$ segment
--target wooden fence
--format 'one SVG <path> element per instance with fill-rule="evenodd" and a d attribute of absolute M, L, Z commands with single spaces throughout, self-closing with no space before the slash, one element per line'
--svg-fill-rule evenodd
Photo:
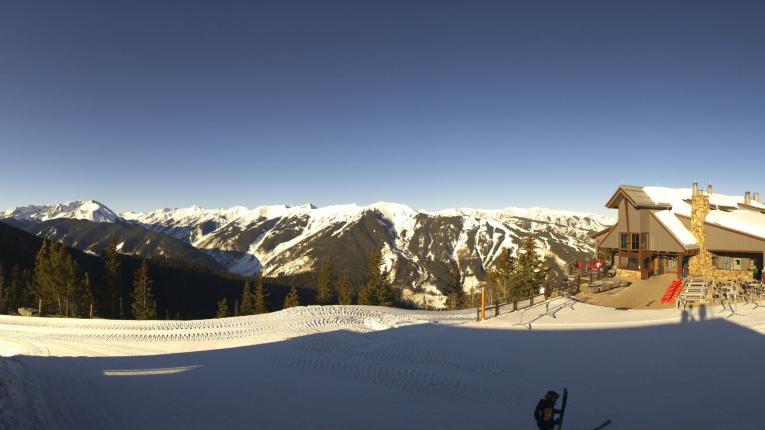
<path fill-rule="evenodd" d="M 482 300 L 477 309 L 477 321 L 488 318 L 499 316 L 500 314 L 514 312 L 525 309 L 549 300 L 560 297 L 571 297 L 579 291 L 579 279 L 575 281 L 562 281 L 556 287 L 546 289 L 545 294 L 535 294 L 527 297 L 501 303 L 497 301 L 492 304 L 487 304 Z"/>

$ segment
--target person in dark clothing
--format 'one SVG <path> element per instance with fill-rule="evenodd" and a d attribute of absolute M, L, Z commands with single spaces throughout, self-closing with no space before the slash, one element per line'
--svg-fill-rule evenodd
<path fill-rule="evenodd" d="M 548 391 L 542 400 L 540 399 L 534 412 L 534 416 L 539 430 L 553 430 L 555 425 L 560 421 L 554 418 L 554 414 L 560 414 L 560 410 L 554 408 L 555 404 L 559 397 L 558 393 L 554 391 Z"/>

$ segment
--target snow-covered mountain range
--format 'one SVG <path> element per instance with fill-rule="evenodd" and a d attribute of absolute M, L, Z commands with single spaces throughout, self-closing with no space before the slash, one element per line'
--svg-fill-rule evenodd
<path fill-rule="evenodd" d="M 230 271 L 247 275 L 263 270 L 264 276 L 287 277 L 308 273 L 316 269 L 322 258 L 331 257 L 337 274 L 349 276 L 353 281 L 362 282 L 365 276 L 367 257 L 373 249 L 382 247 L 395 284 L 406 289 L 409 294 L 439 295 L 447 276 L 449 261 L 456 260 L 465 278 L 466 289 L 475 286 L 504 246 L 515 250 L 526 236 L 533 234 L 538 238 L 538 247 L 554 269 L 562 267 L 565 262 L 590 256 L 593 250 L 588 234 L 613 223 L 613 219 L 601 215 L 537 208 L 526 209 L 508 208 L 499 210 L 451 209 L 436 212 L 416 210 L 401 204 L 380 202 L 365 206 L 351 204 L 322 207 L 274 205 L 254 208 L 206 209 L 196 206 L 180 209 L 163 209 L 147 212 L 128 212 L 118 215 L 99 202 L 91 200 L 60 205 L 15 208 L 0 213 L 0 218 L 5 218 L 36 234 L 61 240 L 83 249 L 101 246 L 109 239 L 88 229 L 87 235 L 75 232 L 87 229 L 62 228 L 62 218 L 81 222 L 117 224 L 120 230 L 109 229 L 110 234 L 137 236 L 136 231 L 146 231 L 166 238 L 164 246 L 158 251 L 150 245 L 159 241 L 153 237 L 122 251 L 146 255 L 174 253 L 171 249 L 191 247 L 202 252 Z M 177 247 L 168 246 L 167 240 L 178 241 Z"/>

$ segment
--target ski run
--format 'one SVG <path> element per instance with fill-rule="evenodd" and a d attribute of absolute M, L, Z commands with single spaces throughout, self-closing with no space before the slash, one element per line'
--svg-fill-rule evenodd
<path fill-rule="evenodd" d="M 683 315 L 677 310 L 622 310 L 557 299 L 546 305 L 477 322 L 474 311 L 439 312 L 356 306 L 299 307 L 264 315 L 195 321 L 140 321 L 86 320 L 0 316 L 0 428 L 7 429 L 246 429 L 454 429 L 477 428 L 534 429 L 533 407 L 546 390 L 568 387 L 571 393 L 567 406 L 565 429 L 586 430 L 612 418 L 610 429 L 722 429 L 747 422 L 759 410 L 762 362 L 765 357 L 765 308 L 754 304 L 740 305 L 735 313 L 719 307 Z"/>

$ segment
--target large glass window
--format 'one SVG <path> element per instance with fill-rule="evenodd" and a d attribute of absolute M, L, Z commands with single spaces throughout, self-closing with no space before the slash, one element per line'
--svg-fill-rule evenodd
<path fill-rule="evenodd" d="M 636 250 L 640 249 L 640 234 L 636 233 L 632 233 L 631 236 L 631 248 L 632 250 Z"/>
<path fill-rule="evenodd" d="M 627 250 L 644 250 L 648 249 L 648 233 L 620 233 L 620 248 Z"/>

